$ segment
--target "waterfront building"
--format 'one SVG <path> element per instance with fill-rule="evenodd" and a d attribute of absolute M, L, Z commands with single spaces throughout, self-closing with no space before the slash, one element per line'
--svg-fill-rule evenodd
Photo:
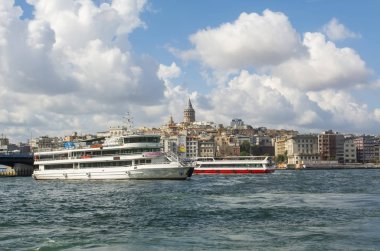
<path fill-rule="evenodd" d="M 274 143 L 274 154 L 275 156 L 284 155 L 284 156 L 287 155 L 286 142 L 288 139 L 292 137 L 298 135 L 296 134 L 292 134 L 290 135 L 282 135 L 277 137 L 273 139 Z"/>
<path fill-rule="evenodd" d="M 340 134 L 337 134 L 336 137 L 336 145 L 337 143 L 336 150 L 336 159 L 339 163 L 343 163 L 344 161 L 344 145 L 345 139 L 344 135 Z"/>
<path fill-rule="evenodd" d="M 191 100 L 189 98 L 188 102 L 188 106 L 184 111 L 184 123 L 188 123 L 187 124 L 195 122 L 195 111 L 192 106 Z"/>
<path fill-rule="evenodd" d="M 212 140 L 201 140 L 197 143 L 199 143 L 198 150 L 199 148 L 199 157 L 215 157 L 215 142 Z"/>
<path fill-rule="evenodd" d="M 374 162 L 376 163 L 380 163 L 380 143 L 378 139 L 377 140 L 374 147 L 375 149 L 375 160 Z"/>
<path fill-rule="evenodd" d="M 288 164 L 298 165 L 318 162 L 320 159 L 318 149 L 318 136 L 311 134 L 301 134 L 299 135 L 293 136 L 287 139 L 285 145 L 285 149 L 287 152 Z"/>
<path fill-rule="evenodd" d="M 341 163 L 344 161 L 344 135 L 337 133 L 335 133 L 331 130 L 322 133 L 318 135 L 318 147 L 320 156 L 320 160 L 325 161 L 337 161 Z"/>
<path fill-rule="evenodd" d="M 346 138 L 344 142 L 344 163 L 355 163 L 357 162 L 356 147 L 355 142 L 354 144 L 354 139 L 350 137 L 351 138 Z"/>
<path fill-rule="evenodd" d="M 376 158 L 375 149 L 376 143 L 375 138 L 376 137 L 367 135 L 364 135 L 354 138 L 354 143 L 356 147 L 357 159 L 358 163 L 365 163 L 376 162 Z"/>

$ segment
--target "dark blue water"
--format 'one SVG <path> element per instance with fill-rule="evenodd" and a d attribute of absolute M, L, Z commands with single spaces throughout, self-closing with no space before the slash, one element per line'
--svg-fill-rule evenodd
<path fill-rule="evenodd" d="M 0 178 L 0 250 L 7 250 L 380 250 L 380 170 L 307 170 L 303 171 L 278 171 L 273 174 L 258 175 L 194 176 L 188 181 L 35 181 L 28 177 L 8 178 Z"/>

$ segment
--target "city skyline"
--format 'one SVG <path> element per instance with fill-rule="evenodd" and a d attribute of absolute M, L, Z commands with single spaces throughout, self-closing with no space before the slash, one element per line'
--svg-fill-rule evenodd
<path fill-rule="evenodd" d="M 380 64 L 379 35 L 375 31 L 380 18 L 376 13 L 380 6 L 378 1 L 341 1 L 307 0 L 294 2 L 272 1 L 161 1 L 66 1 L 4 0 L 0 7 L 0 41 L 0 132 L 17 141 L 26 139 L 33 135 L 64 135 L 74 131 L 83 132 L 95 132 L 119 124 L 124 113 L 129 110 L 135 118 L 136 125 L 159 126 L 167 122 L 170 115 L 176 120 L 182 119 L 189 97 L 197 113 L 197 120 L 227 124 L 234 118 L 241 118 L 248 125 L 278 129 L 292 129 L 302 132 L 318 132 L 330 129 L 344 133 L 379 134 L 380 118 L 380 105 L 378 101 L 380 86 Z"/>

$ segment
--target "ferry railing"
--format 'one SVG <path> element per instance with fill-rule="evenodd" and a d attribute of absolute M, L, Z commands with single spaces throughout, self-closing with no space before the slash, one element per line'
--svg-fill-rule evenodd
<path fill-rule="evenodd" d="M 179 162 L 179 159 L 178 155 L 171 151 L 167 151 L 169 152 L 165 152 L 166 157 L 170 160 L 174 162 Z"/>
<path fill-rule="evenodd" d="M 187 165 L 177 154 L 171 151 L 166 152 L 164 153 L 169 160 L 173 162 L 179 162 L 180 164 L 184 166 Z"/>

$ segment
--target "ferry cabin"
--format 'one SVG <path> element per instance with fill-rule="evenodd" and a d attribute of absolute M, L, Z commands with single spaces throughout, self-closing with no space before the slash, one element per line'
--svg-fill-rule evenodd
<path fill-rule="evenodd" d="M 160 136 L 156 135 L 149 136 L 143 135 L 139 136 L 135 136 L 122 137 L 111 145 L 94 145 L 88 148 L 64 150 L 45 152 L 38 152 L 34 154 L 35 160 L 35 164 L 38 165 L 40 170 L 48 169 L 50 170 L 54 169 L 87 168 L 107 167 L 126 166 L 149 164 L 155 161 L 153 159 L 161 155 L 160 142 Z"/>
<path fill-rule="evenodd" d="M 206 158 L 200 158 L 196 159 L 194 174 L 228 174 L 261 173 L 269 173 L 274 172 L 275 168 L 274 169 L 273 163 L 271 157 L 267 156 L 246 156 L 242 157 L 234 157 L 214 158 L 210 157 Z"/>

